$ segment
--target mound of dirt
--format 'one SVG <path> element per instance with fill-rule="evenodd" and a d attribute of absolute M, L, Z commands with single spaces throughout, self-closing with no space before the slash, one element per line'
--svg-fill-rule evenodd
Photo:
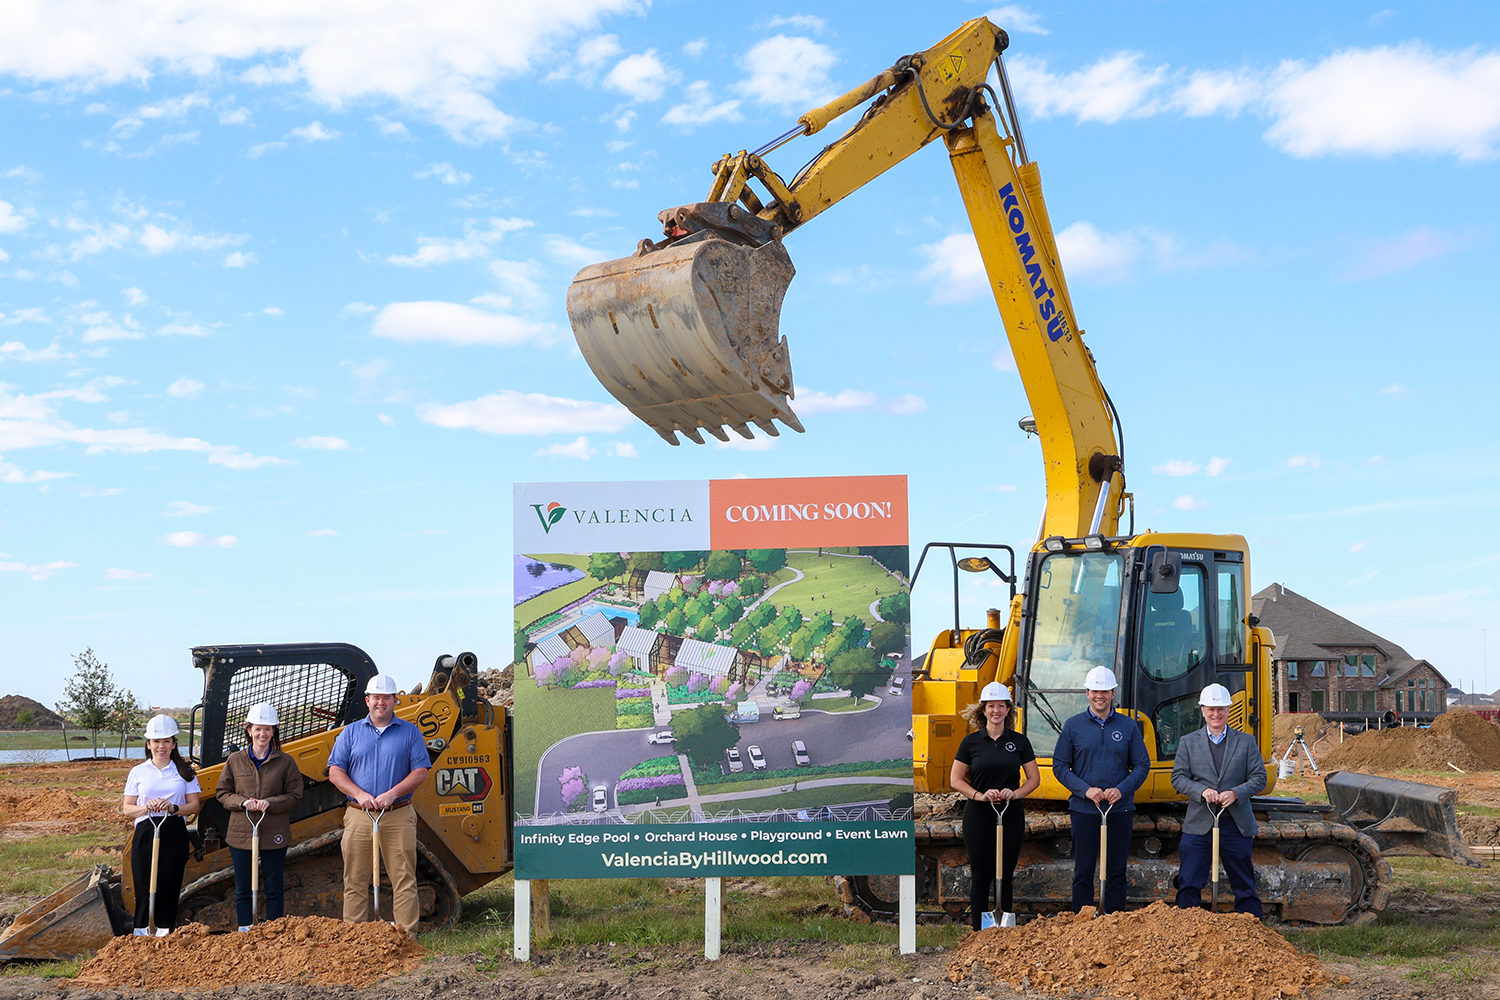
<path fill-rule="evenodd" d="M 1391 772 L 1404 768 L 1423 770 L 1446 770 L 1449 763 L 1466 771 L 1500 770 L 1500 727 L 1470 712 L 1458 710 L 1439 715 L 1430 729 L 1402 727 L 1349 736 L 1318 757 L 1319 763 L 1324 770 L 1371 770 Z"/>
<path fill-rule="evenodd" d="M 123 815 L 120 808 L 120 798 L 104 796 L 81 796 L 69 789 L 50 787 L 34 788 L 0 787 L 0 823 L 8 839 L 29 839 L 33 836 L 81 832 L 102 821 L 128 830 L 133 822 Z"/>
<path fill-rule="evenodd" d="M 1079 913 L 1037 919 L 1017 928 L 991 928 L 966 936 L 954 949 L 947 976 L 950 982 L 962 982 L 978 965 L 1019 991 L 1029 989 L 1054 994 L 1074 994 L 1096 990 L 1104 995 L 1152 1000 L 1264 1000 L 1294 996 L 1326 981 L 1316 958 L 1302 952 L 1248 914 L 1217 914 L 1199 909 L 1181 910 L 1158 901 L 1143 909 L 1094 917 L 1094 907 L 1086 907 Z"/>
<path fill-rule="evenodd" d="M 1336 725 L 1323 720 L 1318 713 L 1278 713 L 1273 718 L 1273 743 L 1279 755 L 1284 755 L 1286 749 L 1290 744 L 1298 727 L 1304 730 L 1304 739 L 1310 746 L 1329 728 Z"/>
<path fill-rule="evenodd" d="M 45 730 L 60 730 L 64 720 L 54 712 L 32 699 L 17 695 L 7 695 L 0 698 L 0 731 Z M 22 718 L 29 718 L 29 722 L 22 722 Z"/>
<path fill-rule="evenodd" d="M 350 924 L 327 917 L 285 917 L 255 926 L 249 932 L 211 935 L 204 924 L 189 924 L 162 938 L 126 936 L 113 938 L 95 957 L 84 964 L 73 984 L 100 988 L 202 990 L 208 983 L 216 987 L 264 983 L 366 986 L 382 978 L 410 971 L 421 963 L 426 951 L 412 938 L 384 921 Z"/>

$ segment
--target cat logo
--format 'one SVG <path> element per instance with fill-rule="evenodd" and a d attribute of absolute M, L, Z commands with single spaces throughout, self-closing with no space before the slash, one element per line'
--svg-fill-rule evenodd
<path fill-rule="evenodd" d="M 473 802 L 483 800 L 492 786 L 492 780 L 485 769 L 481 767 L 438 768 L 435 777 L 435 791 L 440 796 L 457 796 L 462 802 Z"/>

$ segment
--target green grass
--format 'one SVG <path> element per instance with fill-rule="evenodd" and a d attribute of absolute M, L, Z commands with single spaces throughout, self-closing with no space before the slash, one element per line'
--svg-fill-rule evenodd
<path fill-rule="evenodd" d="M 1494 915 L 1456 916 L 1439 921 L 1427 916 L 1414 916 L 1387 910 L 1373 923 L 1359 927 L 1337 926 L 1287 932 L 1290 940 L 1322 958 L 1372 958 L 1404 960 L 1435 958 L 1463 948 L 1478 948 L 1493 950 L 1500 945 L 1500 918 Z"/>
<path fill-rule="evenodd" d="M 1488 861 L 1485 868 L 1476 869 L 1465 867 L 1445 858 L 1424 856 L 1420 857 L 1388 857 L 1393 869 L 1392 890 L 1396 892 L 1404 889 L 1428 894 L 1465 897 L 1486 894 L 1500 893 L 1500 867 Z"/>
<path fill-rule="evenodd" d="M 49 836 L 32 840 L 0 841 L 0 895 L 44 896 L 60 888 L 103 858 L 77 859 L 66 856 L 73 851 L 108 843 L 119 843 L 129 836 L 127 832 L 115 830 L 106 834 L 88 833 Z"/>
<path fill-rule="evenodd" d="M 780 590 L 770 599 L 779 608 L 795 605 L 807 618 L 820 611 L 830 611 L 836 623 L 857 615 L 868 627 L 875 622 L 868 607 L 874 600 L 897 592 L 903 588 L 880 565 L 862 557 L 850 558 L 826 554 L 820 558 L 815 552 L 794 552 L 787 554 L 788 565 L 803 571 L 805 578 Z"/>
<path fill-rule="evenodd" d="M 611 687 L 579 690 L 539 689 L 530 677 L 516 677 L 513 690 L 515 706 L 514 761 L 518 811 L 529 814 L 535 806 L 537 764 L 548 747 L 566 736 L 586 732 L 610 731 L 616 729 L 615 692 Z"/>
<path fill-rule="evenodd" d="M 583 578 L 541 594 L 515 607 L 515 617 L 517 622 L 526 625 L 565 607 L 604 585 L 604 581 L 586 575 Z"/>
<path fill-rule="evenodd" d="M 850 697 L 841 697 L 843 698 L 810 700 L 805 707 L 805 711 L 817 710 L 833 713 L 840 713 L 861 710 L 871 710 L 879 706 L 874 702 Z"/>
<path fill-rule="evenodd" d="M 73 755 L 91 756 L 93 745 L 92 740 L 87 731 L 82 732 L 70 728 L 68 741 L 65 745 L 60 730 L 20 731 L 0 732 L 0 751 L 49 750 L 61 750 L 66 746 Z M 99 753 L 109 755 L 119 755 L 119 733 L 109 734 L 100 732 Z M 142 741 L 138 736 L 127 738 L 127 747 L 141 747 Z"/>
<path fill-rule="evenodd" d="M 87 952 L 73 959 L 58 961 L 13 961 L 0 968 L 0 976 L 9 977 L 38 977 L 48 979 L 74 978 L 78 975 L 84 963 L 94 956 L 92 952 Z"/>
<path fill-rule="evenodd" d="M 622 960 L 653 961 L 701 954 L 704 916 L 704 890 L 702 880 L 648 878 L 551 881 L 550 935 L 533 938 L 533 958 L 549 949 L 594 945 L 617 948 Z M 882 955 L 893 950 L 898 936 L 895 924 L 859 924 L 844 918 L 830 879 L 823 877 L 759 878 L 750 883 L 727 880 L 727 915 L 722 937 L 726 944 L 811 940 L 852 946 L 853 952 L 832 957 L 835 962 L 857 968 L 873 959 L 865 945 L 879 945 Z M 465 898 L 463 919 L 454 930 L 424 937 L 423 945 L 440 954 L 471 954 L 478 949 L 494 955 L 498 961 L 508 960 L 512 949 L 514 886 L 509 876 Z M 966 925 L 943 924 L 917 927 L 919 945 L 951 947 L 966 933 Z M 639 955 L 650 949 L 653 959 Z"/>

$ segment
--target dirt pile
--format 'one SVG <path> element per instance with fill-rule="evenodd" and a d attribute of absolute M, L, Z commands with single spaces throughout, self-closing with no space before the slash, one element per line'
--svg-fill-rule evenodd
<path fill-rule="evenodd" d="M 0 698 L 0 731 L 45 730 L 59 730 L 63 723 L 62 718 L 35 700 L 20 695 L 7 695 Z"/>
<path fill-rule="evenodd" d="M 261 983 L 366 986 L 386 976 L 398 975 L 419 966 L 425 954 L 424 948 L 403 932 L 384 922 L 351 924 L 325 917 L 288 917 L 258 925 L 249 932 L 211 935 L 203 924 L 190 924 L 163 938 L 125 936 L 113 938 L 94 958 L 85 963 L 74 983 L 80 986 L 134 989 L 202 990 L 208 983 L 216 987 Z"/>
<path fill-rule="evenodd" d="M 6 839 L 28 839 L 32 836 L 82 832 L 97 823 L 104 822 L 128 831 L 132 822 L 121 813 L 120 798 L 109 796 L 82 796 L 68 788 L 0 787 L 0 828 L 4 828 Z"/>
<path fill-rule="evenodd" d="M 1471 847 L 1484 846 L 1500 846 L 1500 818 L 1467 814 L 1459 816 L 1458 825 L 1459 831 L 1465 843 Z"/>
<path fill-rule="evenodd" d="M 1078 913 L 1037 919 L 1015 929 L 990 928 L 967 936 L 955 948 L 946 978 L 955 984 L 969 977 L 976 964 L 1017 990 L 1029 989 L 1057 995 L 1098 990 L 1104 995 L 1152 1000 L 1263 1000 L 1295 996 L 1327 979 L 1315 957 L 1303 953 L 1248 914 L 1213 914 L 1201 909 L 1180 910 L 1159 901 L 1144 909 L 1095 917 L 1091 906 Z"/>
<path fill-rule="evenodd" d="M 1273 719 L 1273 744 L 1279 756 L 1283 756 L 1290 745 L 1296 729 L 1301 728 L 1304 732 L 1304 739 L 1311 747 L 1328 729 L 1334 729 L 1336 738 L 1336 724 L 1325 721 L 1316 713 L 1277 713 Z"/>
<path fill-rule="evenodd" d="M 1349 736 L 1317 758 L 1322 770 L 1375 770 L 1391 772 L 1404 768 L 1435 771 L 1448 770 L 1449 763 L 1466 771 L 1500 770 L 1500 727 L 1470 712 L 1452 711 L 1440 715 L 1429 729 L 1402 727 Z"/>

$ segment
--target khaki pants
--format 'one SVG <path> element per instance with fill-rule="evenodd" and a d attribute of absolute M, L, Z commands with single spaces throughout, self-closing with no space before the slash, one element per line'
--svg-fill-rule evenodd
<path fill-rule="evenodd" d="M 388 876 L 392 889 L 390 904 L 396 925 L 412 935 L 417 933 L 420 910 L 415 874 L 416 854 L 416 810 L 409 806 L 386 813 L 379 821 L 380 861 L 382 874 Z M 359 807 L 348 806 L 345 813 L 342 852 L 344 860 L 344 921 L 353 923 L 382 918 L 370 914 L 372 871 L 372 817 Z"/>

